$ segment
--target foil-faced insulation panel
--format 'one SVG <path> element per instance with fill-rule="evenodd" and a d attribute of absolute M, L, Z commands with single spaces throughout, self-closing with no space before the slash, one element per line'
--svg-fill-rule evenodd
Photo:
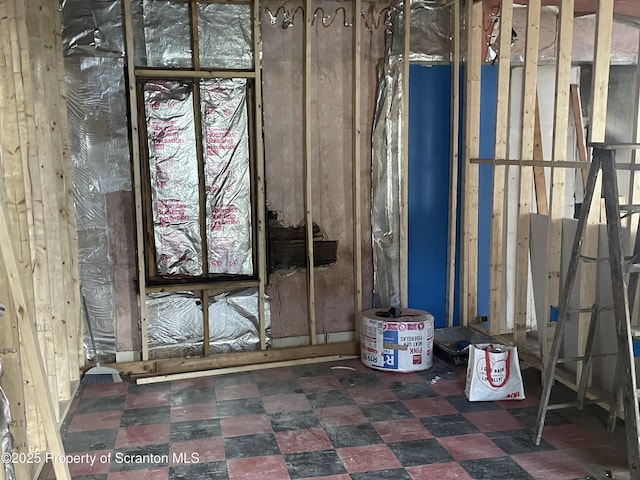
<path fill-rule="evenodd" d="M 99 56 L 103 53 L 95 49 L 96 56 L 89 56 L 89 50 L 73 50 L 73 56 L 65 58 L 65 69 L 67 92 L 67 106 L 70 134 L 70 150 L 73 169 L 74 190 L 78 236 L 78 255 L 81 286 L 87 300 L 88 317 L 96 337 L 96 347 L 103 358 L 115 354 L 115 303 L 113 267 L 113 260 L 109 247 L 110 231 L 107 218 L 107 195 L 113 192 L 131 190 L 131 180 L 126 99 L 124 76 L 124 61 L 121 57 Z M 86 330 L 83 342 L 87 358 L 93 358 L 95 354 Z"/>
<path fill-rule="evenodd" d="M 201 82 L 202 135 L 204 146 L 206 197 L 206 217 L 209 273 L 222 273 L 251 275 L 253 271 L 251 216 L 251 198 L 248 125 L 248 118 L 246 100 L 246 79 L 216 79 Z"/>
<path fill-rule="evenodd" d="M 199 298 L 189 292 L 152 294 L 147 296 L 147 327 L 149 342 L 149 355 L 151 359 L 174 357 L 187 357 L 202 354 L 203 326 L 202 306 Z M 209 341 L 211 353 L 221 353 L 251 351 L 259 349 L 258 291 L 254 287 L 218 295 L 209 299 L 209 324 L 210 336 Z M 268 346 L 271 342 L 270 335 L 270 313 L 268 299 L 265 299 L 265 322 Z"/>
<path fill-rule="evenodd" d="M 144 84 L 144 96 L 148 144 L 148 152 L 157 271 L 159 275 L 182 275 L 197 276 L 202 275 L 203 271 L 199 216 L 199 183 L 192 92 L 192 84 L 172 81 L 154 81 Z"/>
<path fill-rule="evenodd" d="M 122 3 L 118 0 L 62 0 L 60 6 L 62 17 L 62 27 L 63 51 L 65 56 L 93 56 L 97 55 L 124 57 L 124 38 L 122 26 Z"/>
<path fill-rule="evenodd" d="M 144 41 L 146 48 L 146 65 L 150 67 L 179 68 L 192 68 L 192 57 L 190 23 L 189 3 L 164 0 L 144 0 L 143 5 L 144 29 Z"/>
<path fill-rule="evenodd" d="M 411 23 L 410 58 L 412 62 L 424 62 L 428 63 L 449 62 L 452 54 L 452 47 L 453 17 L 451 8 L 435 1 L 411 1 Z M 391 55 L 402 55 L 404 44 L 404 30 L 403 7 L 401 3 L 391 8 L 389 20 L 393 27 L 387 31 L 391 36 Z"/>
<path fill-rule="evenodd" d="M 198 3 L 198 31 L 201 68 L 220 69 L 253 69 L 253 44 L 251 4 Z"/>

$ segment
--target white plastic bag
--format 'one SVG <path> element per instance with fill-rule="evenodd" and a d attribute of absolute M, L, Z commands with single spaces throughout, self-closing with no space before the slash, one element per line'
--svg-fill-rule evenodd
<path fill-rule="evenodd" d="M 523 400 L 525 397 L 517 350 L 517 347 L 512 347 L 496 344 L 469 345 L 469 351 L 466 380 L 465 394 L 469 401 Z"/>

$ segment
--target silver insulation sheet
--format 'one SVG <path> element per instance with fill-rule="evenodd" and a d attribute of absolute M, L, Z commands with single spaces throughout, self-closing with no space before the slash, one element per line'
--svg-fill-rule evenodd
<path fill-rule="evenodd" d="M 442 62 L 449 62 L 452 54 L 452 47 L 453 17 L 451 8 L 434 1 L 419 1 L 413 0 L 411 4 L 411 22 L 410 61 L 431 63 Z M 391 55 L 401 55 L 403 51 L 404 39 L 403 7 L 401 3 L 395 6 L 391 7 L 390 16 L 392 27 L 390 32 L 391 36 Z"/>
<path fill-rule="evenodd" d="M 203 3 L 198 3 L 198 31 L 201 68 L 222 69 L 253 69 L 253 45 L 251 5 L 247 4 Z"/>
<path fill-rule="evenodd" d="M 202 306 L 199 298 L 188 292 L 168 294 L 152 294 L 147 296 L 147 326 L 149 342 L 149 358 L 187 357 L 202 354 L 203 324 Z M 251 288 L 218 295 L 209 299 L 209 308 L 210 352 L 215 353 L 224 353 L 256 350 L 259 346 L 258 290 Z M 265 322 L 267 337 L 267 344 L 270 345 L 270 312 L 268 299 L 265 299 Z"/>
<path fill-rule="evenodd" d="M 246 79 L 215 79 L 201 82 L 202 133 L 204 145 L 208 261 L 210 273 L 253 274 L 251 216 L 251 188 L 250 184 L 248 122 L 246 99 Z"/>
<path fill-rule="evenodd" d="M 399 56 L 387 56 L 385 62 L 380 68 L 376 108 L 373 126 L 372 142 L 372 240 L 374 275 L 374 306 L 400 306 L 400 246 L 399 242 L 400 222 L 400 190 L 402 143 L 402 60 Z"/>
<path fill-rule="evenodd" d="M 4 480 L 16 480 L 15 471 L 12 462 L 4 460 L 5 456 L 13 452 L 13 439 L 9 427 L 12 422 L 9 400 L 3 390 L 0 381 L 0 451 L 3 461 Z M 2 360 L 0 356 L 0 380 L 1 381 L 3 374 Z"/>
<path fill-rule="evenodd" d="M 184 275 L 197 276 L 202 275 L 203 271 L 199 216 L 199 183 L 193 105 L 192 84 L 172 81 L 154 81 L 144 84 L 144 96 L 147 130 L 153 218 L 157 270 L 159 275 Z"/>
<path fill-rule="evenodd" d="M 124 38 L 122 24 L 122 4 L 120 0 L 62 0 L 60 5 L 63 30 L 62 34 L 64 55 L 93 56 L 97 54 L 105 56 L 124 56 Z"/>
<path fill-rule="evenodd" d="M 152 67 L 181 68 L 192 68 L 192 60 L 189 3 L 164 0 L 144 0 L 143 5 L 144 29 L 146 52 L 146 65 Z"/>
<path fill-rule="evenodd" d="M 110 230 L 107 219 L 107 195 L 113 192 L 131 190 L 131 176 L 124 69 L 124 58 L 115 57 L 89 56 L 87 51 L 82 50 L 86 56 L 75 55 L 81 51 L 74 49 L 74 56 L 65 58 L 65 73 L 72 167 L 78 237 L 78 253 L 80 280 L 87 302 L 88 316 L 96 338 L 96 348 L 101 355 L 115 355 L 115 306 L 113 261 L 109 245 Z M 91 359 L 95 356 L 88 333 L 85 328 L 84 346 L 87 357 Z"/>

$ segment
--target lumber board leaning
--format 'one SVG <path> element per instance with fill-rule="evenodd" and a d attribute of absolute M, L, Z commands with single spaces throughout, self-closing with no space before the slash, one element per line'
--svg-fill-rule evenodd
<path fill-rule="evenodd" d="M 313 214 L 312 147 L 312 107 L 311 96 L 312 74 L 312 42 L 313 22 L 314 18 L 311 0 L 305 0 L 305 26 L 304 49 L 305 53 L 304 64 L 304 122 L 305 126 L 304 145 L 304 175 L 305 181 L 304 192 L 306 239 L 307 263 L 307 313 L 309 341 L 312 346 L 317 343 L 316 335 L 317 331 L 315 305 L 315 279 L 313 233 Z"/>
<path fill-rule="evenodd" d="M 451 153 L 450 166 L 448 233 L 448 246 L 445 309 L 445 319 L 447 327 L 453 327 L 455 321 L 454 314 L 456 283 L 456 258 L 457 232 L 458 188 L 459 160 L 460 120 L 460 35 L 461 12 L 460 2 L 454 2 L 454 12 L 453 53 L 451 84 L 451 140 L 450 149 Z"/>
<path fill-rule="evenodd" d="M 570 91 L 574 88 L 571 84 L 571 61 L 573 34 L 574 0 L 563 0 L 560 7 L 557 52 L 556 77 L 554 111 L 554 125 L 552 151 L 552 162 L 566 161 Z M 548 257 L 545 290 L 545 309 L 543 313 L 547 316 L 551 307 L 559 307 L 561 282 L 560 274 L 561 264 L 562 234 L 562 210 L 564 202 L 564 187 L 566 174 L 566 170 L 551 168 L 551 179 L 547 249 Z M 546 316 L 543 320 L 544 330 L 537 335 L 542 335 L 542 349 L 541 356 L 543 368 L 546 368 L 546 363 L 555 331 L 555 323 L 549 322 L 550 318 Z"/>
<path fill-rule="evenodd" d="M 493 170 L 493 181 L 490 256 L 489 326 L 489 332 L 492 336 L 506 330 L 506 306 L 504 302 L 504 268 L 506 252 L 505 246 L 505 197 L 506 165 L 494 165 Z M 496 106 L 496 117 L 494 158 L 504 158 L 508 155 L 509 115 L 509 105 L 511 70 L 510 54 L 511 48 L 511 37 L 513 17 L 513 0 L 502 0 L 500 8 L 500 37 L 498 67 L 498 80 Z"/>
<path fill-rule="evenodd" d="M 37 189 L 33 186 L 37 181 L 38 174 L 32 177 L 30 165 L 33 159 L 35 140 L 29 125 L 25 111 L 25 95 L 21 68 L 23 62 L 18 36 L 18 23 L 15 13 L 15 2 L 7 0 L 6 5 L 9 22 L 10 50 L 16 110 L 16 117 L 23 182 L 26 195 L 26 216 L 28 231 L 29 261 L 24 263 L 31 271 L 31 284 L 28 288 L 28 293 L 33 292 L 33 300 L 36 307 L 35 320 L 39 328 L 45 329 L 47 317 L 43 314 L 46 310 L 46 301 L 43 297 L 48 293 L 48 279 L 43 271 L 46 261 L 44 254 L 42 219 L 42 202 Z M 28 409 L 27 424 L 26 426 L 29 448 L 36 451 L 45 451 L 46 441 L 40 426 L 41 412 L 39 408 Z M 47 363 L 53 359 L 53 352 L 48 348 L 45 336 L 41 335 L 38 339 Z M 51 366 L 47 378 L 52 390 L 56 391 L 55 367 Z M 28 401 L 36 396 L 34 385 L 25 385 L 25 396 Z M 23 373 L 26 381 L 35 382 L 34 374 L 29 367 Z M 28 55 L 24 62 L 28 64 Z M 37 402 L 31 401 L 33 407 Z"/>
<path fill-rule="evenodd" d="M 41 351 L 38 345 L 33 313 L 33 304 L 29 304 L 24 280 L 18 260 L 19 255 L 14 243 L 14 234 L 12 230 L 4 196 L 5 189 L 4 180 L 0 175 L 0 251 L 6 269 L 10 291 L 17 312 L 21 345 L 21 349 L 33 375 L 36 397 L 42 416 L 42 423 L 40 427 L 44 430 L 47 442 L 47 451 L 61 461 L 52 462 L 57 480 L 70 480 L 71 476 L 66 462 L 62 460 L 65 454 L 63 445 L 57 422 L 57 413 L 58 409 L 53 399 L 52 392 L 48 387 L 47 377 Z"/>
<path fill-rule="evenodd" d="M 42 36 L 40 25 L 45 16 L 36 2 L 16 2 L 16 12 L 18 16 L 20 44 L 29 50 L 30 61 L 28 65 L 23 64 L 22 69 L 26 92 L 32 99 L 27 108 L 32 109 L 37 143 L 38 173 L 40 177 L 46 250 L 47 268 L 49 280 L 49 308 L 46 314 L 50 317 L 53 353 L 55 364 L 57 400 L 67 402 L 71 397 L 69 362 L 69 351 L 67 339 L 65 296 L 61 233 L 57 189 L 58 184 L 54 167 L 59 148 L 52 136 L 50 126 L 53 122 L 49 100 L 56 94 L 50 90 L 58 84 L 47 77 L 46 72 L 52 72 L 52 63 L 47 52 L 51 52 L 53 48 L 51 40 Z M 31 85 L 27 84 L 31 78 Z"/>
<path fill-rule="evenodd" d="M 266 264 L 266 216 L 265 207 L 266 203 L 265 182 L 264 147 L 262 139 L 263 126 L 262 83 L 262 67 L 260 63 L 261 35 L 261 15 L 260 0 L 253 0 L 252 12 L 253 24 L 253 43 L 255 84 L 254 90 L 255 100 L 255 142 L 256 195 L 257 225 L 257 241 L 258 295 L 258 306 L 260 349 L 264 351 L 267 347 L 266 334 L 265 286 L 267 281 Z"/>
<path fill-rule="evenodd" d="M 353 116 L 352 123 L 352 186 L 353 194 L 352 198 L 353 218 L 353 259 L 354 281 L 354 312 L 360 312 L 362 308 L 362 251 L 361 188 L 361 67 L 362 61 L 361 57 L 362 43 L 361 33 L 362 27 L 360 16 L 361 8 L 361 0 L 353 0 L 353 12 L 352 81 L 352 112 Z M 356 338 L 358 338 L 358 325 L 356 325 Z"/>
<path fill-rule="evenodd" d="M 137 261 L 139 297 L 139 307 L 141 338 L 141 353 L 143 361 L 148 359 L 147 317 L 146 300 L 146 290 L 145 241 L 143 223 L 143 217 L 140 146 L 138 116 L 132 113 L 129 119 L 131 135 L 131 147 L 135 212 L 136 225 Z M 138 106 L 135 72 L 134 37 L 132 19 L 131 2 L 125 1 L 123 5 L 125 41 L 125 49 L 126 53 L 129 95 L 129 108 L 131 112 L 137 112 Z"/>
<path fill-rule="evenodd" d="M 51 19 L 49 23 L 43 21 L 41 30 L 52 38 L 51 47 L 52 75 L 51 82 L 56 84 L 53 88 L 50 100 L 50 107 L 53 118 L 51 132 L 59 151 L 55 158 L 58 204 L 61 226 L 61 239 L 63 260 L 67 334 L 69 353 L 69 373 L 71 382 L 79 381 L 79 366 L 84 363 L 84 354 L 82 342 L 83 325 L 80 308 L 77 234 L 69 139 L 64 60 L 62 47 L 61 22 L 58 2 L 51 0 L 42 0 L 45 16 Z"/>
<path fill-rule="evenodd" d="M 9 45 L 8 22 L 5 3 L 0 0 L 0 88 L 4 92 L 0 97 L 0 175 L 8 186 L 5 199 L 11 223 L 18 237 L 19 259 L 25 275 L 30 274 L 30 270 L 24 267 L 24 258 L 29 259 L 28 230 L 26 219 L 25 194 L 22 176 L 21 158 L 19 154 L 19 138 L 17 132 L 17 121 L 10 53 L 6 51 Z M 10 403 L 12 416 L 15 423 L 10 430 L 14 438 L 14 447 L 19 454 L 28 452 L 28 441 L 26 429 L 14 427 L 26 425 L 27 419 L 27 406 L 25 398 L 25 380 L 30 378 L 22 372 L 29 367 L 21 359 L 16 309 L 10 295 L 8 279 L 4 266 L 0 266 L 0 301 L 6 308 L 5 318 L 0 317 L 0 346 L 3 370 L 2 385 Z M 32 473 L 27 463 L 13 465 L 18 478 L 28 478 Z M 30 299 L 34 298 L 31 291 Z"/>
<path fill-rule="evenodd" d="M 534 177 L 534 182 L 536 202 L 536 209 L 538 214 L 545 215 L 549 215 L 549 210 L 547 198 L 547 193 L 545 173 L 545 167 L 533 167 Z M 542 139 L 542 135 L 540 121 L 540 111 L 538 95 L 536 94 L 534 134 L 533 159 L 543 161 L 544 157 Z"/>
<path fill-rule="evenodd" d="M 514 344 L 521 349 L 526 349 L 527 305 L 529 287 L 529 247 L 530 223 L 533 173 L 531 166 L 520 166 L 520 183 L 517 224 L 516 258 L 514 334 Z M 527 23 L 523 85 L 522 132 L 521 141 L 520 158 L 524 159 L 533 157 L 535 137 L 535 112 L 537 100 L 537 71 L 539 43 L 541 0 L 533 0 L 528 3 L 527 12 Z"/>
<path fill-rule="evenodd" d="M 1 0 L 0 5 L 0 45 L 1 57 L 0 80 L 3 93 L 0 97 L 0 146 L 2 150 L 0 161 L 3 165 L 4 179 L 7 186 L 6 199 L 10 220 L 18 241 L 19 257 L 27 289 L 28 302 L 33 303 L 33 294 L 30 261 L 31 251 L 29 241 L 29 226 L 27 205 L 30 201 L 29 194 L 25 189 L 15 90 L 10 35 L 10 23 L 7 11 L 7 0 Z M 20 382 L 15 390 L 6 391 L 13 406 L 12 411 L 14 419 L 21 428 L 11 428 L 14 439 L 14 446 L 18 452 L 28 452 L 30 445 L 39 450 L 45 441 L 39 427 L 39 414 L 35 399 L 35 392 L 33 379 L 28 363 L 21 360 L 17 365 L 5 364 L 5 386 L 9 387 L 17 378 Z M 11 315 L 17 309 L 10 297 L 8 279 L 2 282 L 6 289 L 7 315 Z M 17 475 L 32 476 L 29 464 L 15 465 Z M 18 323 L 16 316 L 14 321 L 4 322 L 15 327 L 17 336 Z M 19 342 L 17 348 L 19 353 Z"/>
<path fill-rule="evenodd" d="M 462 228 L 461 249 L 460 255 L 461 261 L 461 272 L 460 279 L 461 283 L 460 310 L 462 318 L 460 323 L 465 325 L 476 320 L 477 314 L 477 304 L 478 226 L 478 198 L 479 170 L 478 165 L 472 163 L 470 159 L 479 157 L 480 105 L 481 81 L 481 50 L 483 29 L 482 2 L 467 2 L 466 15 L 468 28 L 467 47 L 467 63 L 465 71 L 465 89 L 467 97 L 465 102 L 464 123 L 464 134 L 465 142 L 461 176 Z"/>

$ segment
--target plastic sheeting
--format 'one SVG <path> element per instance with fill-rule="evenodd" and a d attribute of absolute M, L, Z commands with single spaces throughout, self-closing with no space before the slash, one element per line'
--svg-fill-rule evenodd
<path fill-rule="evenodd" d="M 208 260 L 210 273 L 253 274 L 251 216 L 251 191 L 249 165 L 249 145 L 245 79 L 215 79 L 201 82 L 202 118 L 205 167 Z"/>
<path fill-rule="evenodd" d="M 450 8 L 434 1 L 419 1 L 413 0 L 411 4 L 411 23 L 410 58 L 411 62 L 424 62 L 433 63 L 450 61 L 452 53 L 453 16 Z M 390 15 L 390 20 L 392 27 L 388 32 L 392 35 L 391 55 L 402 55 L 404 42 L 404 30 L 403 7 L 401 3 L 391 8 Z"/>
<path fill-rule="evenodd" d="M 199 298 L 188 292 L 169 294 L 152 294 L 147 296 L 147 327 L 149 342 L 149 358 L 186 357 L 202 354 L 203 324 L 202 306 Z M 209 308 L 210 352 L 215 353 L 224 353 L 256 350 L 259 346 L 258 291 L 254 287 L 229 293 L 221 294 L 209 299 Z M 268 345 L 270 345 L 270 312 L 268 298 L 265 302 L 265 323 Z"/>
<path fill-rule="evenodd" d="M 200 63 L 202 68 L 221 69 L 253 69 L 252 22 L 251 5 L 207 3 L 198 3 L 198 29 L 200 53 Z"/>
<path fill-rule="evenodd" d="M 190 83 L 155 81 L 144 84 L 144 99 L 145 105 L 152 204 L 157 271 L 159 275 L 182 275 L 199 276 L 203 272 L 199 214 L 199 184 L 192 93 L 192 87 Z"/>
<path fill-rule="evenodd" d="M 0 383 L 0 453 L 3 459 L 5 454 L 13 453 L 13 439 L 9 429 L 12 420 L 9 401 L 2 388 Z M 16 480 L 15 471 L 11 461 L 5 462 L 3 460 L 4 480 Z M 0 382 L 3 375 L 3 370 L 1 358 L 0 359 Z"/>

